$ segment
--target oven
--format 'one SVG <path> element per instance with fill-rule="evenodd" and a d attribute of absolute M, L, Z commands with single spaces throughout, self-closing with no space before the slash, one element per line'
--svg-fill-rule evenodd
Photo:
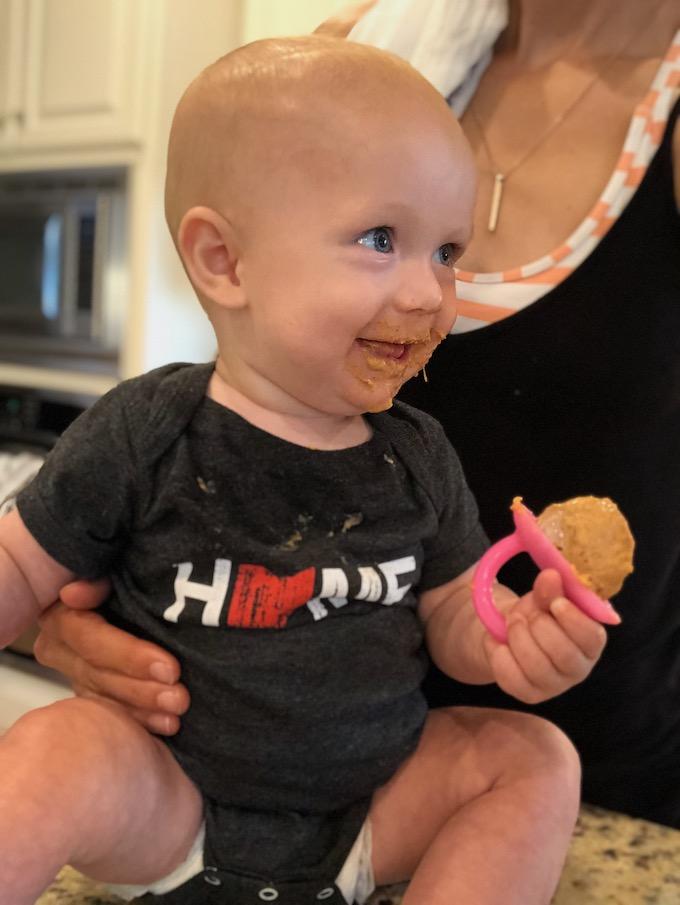
<path fill-rule="evenodd" d="M 79 414 L 95 401 L 94 396 L 7 386 L 0 386 L 0 516 L 10 510 L 19 491 L 34 477 L 57 438 Z M 61 677 L 36 662 L 31 651 L 38 629 L 33 627 L 0 653 L 0 732 L 27 710 L 70 695 L 68 687 Z"/>

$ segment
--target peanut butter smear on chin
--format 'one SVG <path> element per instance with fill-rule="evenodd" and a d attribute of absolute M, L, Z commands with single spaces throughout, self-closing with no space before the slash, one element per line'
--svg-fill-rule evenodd
<path fill-rule="evenodd" d="M 620 590 L 624 580 L 633 570 L 634 540 L 626 519 L 613 501 L 608 498 L 585 496 L 575 498 L 548 506 L 538 517 L 538 522 L 544 533 L 572 565 L 583 583 L 603 599 L 608 599 Z"/>
<path fill-rule="evenodd" d="M 389 384 L 385 388 L 387 395 L 370 406 L 367 410 L 372 413 L 383 411 L 392 407 L 394 397 L 405 382 L 422 370 L 429 360 L 434 350 L 445 337 L 446 334 L 433 328 L 426 339 L 403 338 L 399 336 L 391 336 L 381 340 L 367 341 L 362 349 L 362 362 L 348 365 L 349 372 L 364 385 L 379 392 L 384 384 Z M 405 353 L 402 358 L 395 358 L 389 355 L 380 355 L 379 348 L 381 343 L 405 345 Z"/>

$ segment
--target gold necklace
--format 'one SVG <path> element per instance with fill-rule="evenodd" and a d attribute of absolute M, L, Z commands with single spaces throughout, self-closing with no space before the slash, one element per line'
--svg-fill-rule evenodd
<path fill-rule="evenodd" d="M 498 223 L 503 195 L 504 184 L 507 180 L 548 138 L 555 131 L 595 85 L 636 39 L 640 37 L 641 31 L 633 34 L 616 53 L 612 54 L 577 96 L 567 107 L 510 167 L 503 170 L 496 164 L 492 154 L 483 128 L 474 110 L 474 102 L 467 108 L 474 122 L 492 171 L 494 181 L 487 228 L 489 232 L 495 232 Z"/>

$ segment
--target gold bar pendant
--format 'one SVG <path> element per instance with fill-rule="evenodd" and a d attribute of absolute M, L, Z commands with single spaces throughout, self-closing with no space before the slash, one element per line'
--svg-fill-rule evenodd
<path fill-rule="evenodd" d="M 494 179 L 494 184 L 488 222 L 488 231 L 493 232 L 496 230 L 501 205 L 503 190 L 503 186 L 505 178 L 502 173 L 496 173 Z"/>

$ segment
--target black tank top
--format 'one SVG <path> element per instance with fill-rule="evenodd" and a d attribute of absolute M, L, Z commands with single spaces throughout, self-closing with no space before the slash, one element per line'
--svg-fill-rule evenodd
<path fill-rule="evenodd" d="M 490 537 L 495 540 L 513 529 L 508 504 L 519 494 L 536 513 L 549 503 L 584 494 L 612 497 L 627 516 L 636 539 L 635 571 L 614 601 L 624 624 L 610 631 L 607 649 L 588 681 L 534 710 L 562 725 L 575 742 L 584 760 L 584 798 L 596 804 L 680 826 L 680 222 L 673 191 L 672 134 L 680 109 L 680 100 L 672 110 L 662 143 L 634 197 L 589 257 L 547 295 L 514 315 L 482 329 L 448 337 L 428 365 L 428 382 L 411 380 L 400 397 L 437 417 L 458 451 Z M 433 669 L 426 685 L 432 706 L 466 703 L 522 708 L 494 687 L 462 687 Z M 517 591 L 528 590 L 536 570 L 525 556 L 517 558 L 500 576 Z"/>

